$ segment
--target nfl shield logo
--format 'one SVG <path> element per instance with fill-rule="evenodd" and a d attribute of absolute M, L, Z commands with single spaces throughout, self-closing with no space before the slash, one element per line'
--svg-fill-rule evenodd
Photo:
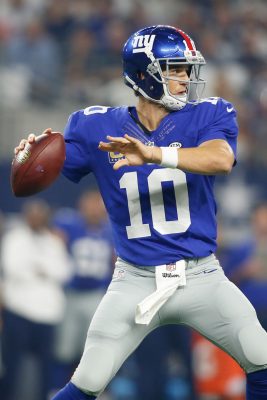
<path fill-rule="evenodd" d="M 166 270 L 170 272 L 171 272 L 176 270 L 176 263 L 168 263 L 170 264 L 166 264 Z"/>

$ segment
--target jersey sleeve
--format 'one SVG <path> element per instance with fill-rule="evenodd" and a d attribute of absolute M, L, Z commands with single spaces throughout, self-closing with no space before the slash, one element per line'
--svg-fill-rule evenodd
<path fill-rule="evenodd" d="M 197 146 L 206 141 L 217 139 L 222 139 L 227 141 L 231 147 L 233 151 L 236 159 L 238 128 L 236 116 L 236 112 L 232 104 L 222 99 L 219 99 L 213 117 L 206 126 L 199 131 L 198 144 L 197 142 Z M 211 104 L 210 107 L 214 107 Z"/>
<path fill-rule="evenodd" d="M 90 147 L 88 141 L 88 136 L 91 132 L 88 132 L 88 127 L 85 128 L 85 124 L 82 111 L 78 111 L 70 115 L 68 122 L 64 131 L 64 135 L 66 147 L 66 159 L 63 168 L 62 172 L 66 177 L 72 181 L 77 183 L 86 175 L 91 172 L 91 159 L 92 159 Z"/>

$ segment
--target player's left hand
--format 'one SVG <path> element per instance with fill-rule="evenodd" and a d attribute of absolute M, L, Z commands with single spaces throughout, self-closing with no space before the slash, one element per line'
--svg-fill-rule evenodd
<path fill-rule="evenodd" d="M 124 137 L 115 137 L 107 136 L 109 143 L 100 141 L 99 145 L 99 149 L 103 151 L 112 152 L 118 152 L 124 154 L 125 158 L 120 160 L 115 163 L 113 168 L 116 170 L 124 166 L 135 166 L 142 165 L 146 163 L 151 163 L 155 162 L 153 159 L 155 147 L 151 146 L 147 146 L 137 139 L 125 134 Z"/>

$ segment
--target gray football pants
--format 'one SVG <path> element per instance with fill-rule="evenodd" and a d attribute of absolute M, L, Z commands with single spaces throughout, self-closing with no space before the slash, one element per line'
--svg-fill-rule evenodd
<path fill-rule="evenodd" d="M 247 373 L 267 368 L 267 334 L 258 321 L 255 310 L 251 304 L 238 288 L 226 278 L 215 256 L 187 261 L 186 271 L 187 283 L 186 287 L 179 287 L 174 294 L 162 307 L 148 326 L 135 324 L 135 313 L 136 305 L 156 289 L 154 268 L 150 267 L 137 267 L 118 259 L 112 281 L 95 314 L 89 328 L 83 355 L 79 364 L 72 378 L 72 382 L 78 387 L 88 393 L 96 395 L 102 392 L 125 360 L 137 347 L 148 333 L 160 326 L 166 324 L 185 324 L 195 329 L 234 358 Z"/>

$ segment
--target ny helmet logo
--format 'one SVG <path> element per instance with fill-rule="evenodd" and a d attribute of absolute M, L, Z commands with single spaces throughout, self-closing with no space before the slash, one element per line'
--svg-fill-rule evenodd
<path fill-rule="evenodd" d="M 145 52 L 149 49 L 150 50 L 152 49 L 153 45 L 156 35 L 141 35 L 134 37 L 133 44 L 133 53 Z"/>

